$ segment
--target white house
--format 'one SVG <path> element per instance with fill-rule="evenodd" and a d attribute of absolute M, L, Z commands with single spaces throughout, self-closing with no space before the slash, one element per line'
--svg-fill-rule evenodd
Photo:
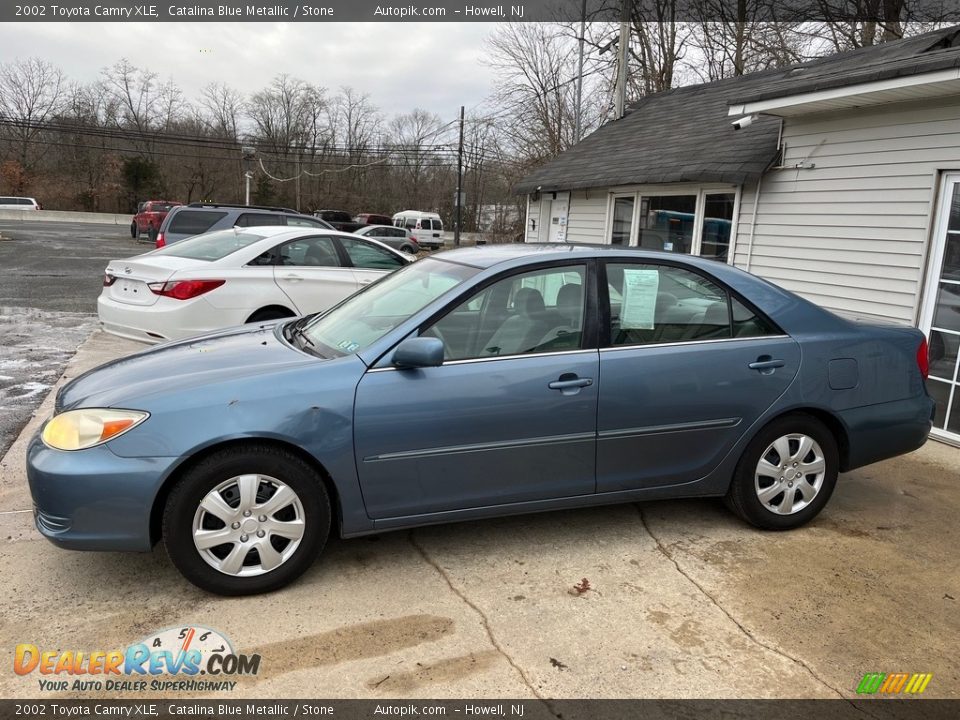
<path fill-rule="evenodd" d="M 960 105 L 960 26 L 906 39 L 836 55 L 794 67 L 668 91 L 642 98 L 624 118 L 611 122 L 522 180 L 515 189 L 528 197 L 525 240 L 621 244 L 712 257 L 750 271 L 837 312 L 919 326 L 930 337 L 931 365 L 928 389 L 937 402 L 935 435 L 960 445 Z"/>

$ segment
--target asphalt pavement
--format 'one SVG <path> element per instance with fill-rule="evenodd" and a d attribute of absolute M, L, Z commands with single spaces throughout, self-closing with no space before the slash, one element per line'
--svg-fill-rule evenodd
<path fill-rule="evenodd" d="M 96 300 L 102 286 L 102 274 L 109 260 L 131 256 L 149 250 L 149 244 L 134 241 L 124 226 L 75 223 L 0 221 L 0 325 L 0 456 L 4 453 L 78 347 L 96 327 Z"/>

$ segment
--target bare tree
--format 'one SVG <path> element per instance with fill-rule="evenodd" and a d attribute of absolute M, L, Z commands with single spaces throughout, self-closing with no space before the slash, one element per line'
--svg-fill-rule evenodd
<path fill-rule="evenodd" d="M 215 136 L 235 140 L 239 138 L 240 121 L 244 106 L 244 98 L 242 94 L 224 83 L 216 82 L 209 84 L 203 88 L 199 102 L 199 107 L 203 115 L 207 129 Z"/>
<path fill-rule="evenodd" d="M 62 107 L 65 84 L 63 72 L 48 62 L 38 58 L 27 58 L 0 65 L 0 132 L 7 138 L 12 140 L 16 147 L 16 161 L 20 166 L 13 192 L 22 193 L 25 184 L 35 169 L 35 161 L 44 155 L 43 148 L 38 146 L 43 124 L 54 117 Z"/>

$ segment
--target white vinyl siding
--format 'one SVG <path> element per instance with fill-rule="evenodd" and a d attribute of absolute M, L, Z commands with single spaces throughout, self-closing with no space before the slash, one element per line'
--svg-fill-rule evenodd
<path fill-rule="evenodd" d="M 960 98 L 947 101 L 926 101 L 786 118 L 783 126 L 784 169 L 772 170 L 764 176 L 754 225 L 755 181 L 743 189 L 737 233 L 735 264 L 768 279 L 827 308 L 913 324 L 916 320 L 932 208 L 940 171 L 960 169 Z M 814 164 L 814 168 L 789 168 L 800 163 Z"/>
<path fill-rule="evenodd" d="M 570 204 L 568 215 L 567 242 L 595 243 L 602 244 L 607 242 L 606 231 L 608 204 L 608 193 L 604 190 L 595 190 L 591 191 L 571 191 Z"/>

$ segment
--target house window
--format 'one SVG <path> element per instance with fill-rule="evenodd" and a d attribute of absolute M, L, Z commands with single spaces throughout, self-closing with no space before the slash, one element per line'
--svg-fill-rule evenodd
<path fill-rule="evenodd" d="M 641 211 L 638 225 L 637 246 L 647 249 L 681 253 L 691 253 L 695 227 L 696 195 L 670 195 L 668 196 L 645 196 L 641 198 Z"/>
<path fill-rule="evenodd" d="M 736 197 L 734 193 L 707 193 L 705 197 L 700 252 L 700 256 L 727 262 L 731 236 L 731 231 Z"/>
<path fill-rule="evenodd" d="M 630 245 L 633 216 L 635 200 L 633 196 L 621 196 L 614 199 L 612 223 L 610 242 L 614 245 Z"/>

